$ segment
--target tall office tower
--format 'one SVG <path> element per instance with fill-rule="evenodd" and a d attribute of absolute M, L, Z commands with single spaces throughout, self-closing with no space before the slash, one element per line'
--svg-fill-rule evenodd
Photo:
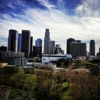
<path fill-rule="evenodd" d="M 70 38 L 68 39 L 67 40 L 67 44 L 66 48 L 67 46 L 66 50 L 66 54 L 70 54 L 70 44 L 71 42 L 75 42 L 75 39 L 71 38 Z"/>
<path fill-rule="evenodd" d="M 50 41 L 49 46 L 49 54 L 53 54 L 53 53 L 55 46 L 55 41 Z"/>
<path fill-rule="evenodd" d="M 22 30 L 22 47 L 21 51 L 25 53 L 25 57 L 28 58 L 30 54 L 30 36 L 31 34 L 29 30 Z"/>
<path fill-rule="evenodd" d="M 22 40 L 22 34 L 18 34 L 18 52 L 21 52 Z"/>
<path fill-rule="evenodd" d="M 49 46 L 50 38 L 50 34 L 49 29 L 46 29 L 44 40 L 44 54 L 49 54 Z"/>
<path fill-rule="evenodd" d="M 18 31 L 12 29 L 10 30 L 9 31 L 8 44 L 8 51 L 12 51 L 17 52 L 18 48 L 17 50 L 18 46 Z"/>
<path fill-rule="evenodd" d="M 95 55 L 95 41 L 94 40 L 90 40 L 90 55 Z"/>
<path fill-rule="evenodd" d="M 33 57 L 33 37 L 31 35 L 30 42 L 30 57 Z"/>
<path fill-rule="evenodd" d="M 40 57 L 41 59 L 42 55 L 42 46 L 33 46 L 33 57 Z"/>
<path fill-rule="evenodd" d="M 41 39 L 37 39 L 35 42 L 35 46 L 42 46 L 42 40 Z"/>
<path fill-rule="evenodd" d="M 85 56 L 86 56 L 86 43 L 75 42 L 71 42 L 70 47 L 70 52 L 72 56 L 76 58 L 76 57 Z"/>

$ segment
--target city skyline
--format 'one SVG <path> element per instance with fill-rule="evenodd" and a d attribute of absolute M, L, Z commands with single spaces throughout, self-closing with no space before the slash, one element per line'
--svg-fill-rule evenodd
<path fill-rule="evenodd" d="M 14 29 L 18 31 L 19 32 L 21 32 L 21 30 L 30 30 L 34 41 L 38 38 L 42 38 L 40 39 L 44 40 L 44 33 L 46 28 L 50 29 L 50 36 L 53 41 L 54 39 L 57 44 L 61 44 L 61 48 L 65 50 L 63 51 L 66 51 L 66 40 L 69 38 L 74 38 L 77 40 L 83 40 L 81 41 L 87 43 L 87 51 L 89 51 L 89 44 L 90 40 L 95 40 L 96 48 L 96 54 L 99 50 L 100 44 L 100 38 L 99 40 L 100 35 L 100 31 L 99 27 L 100 21 L 100 11 L 99 6 L 100 0 L 92 0 L 92 2 L 89 0 L 66 0 L 29 0 L 19 0 L 15 1 L 11 0 L 6 0 L 6 2 L 3 0 L 1 0 L 0 3 L 0 46 L 2 45 L 7 46 L 8 30 L 10 29 Z"/>

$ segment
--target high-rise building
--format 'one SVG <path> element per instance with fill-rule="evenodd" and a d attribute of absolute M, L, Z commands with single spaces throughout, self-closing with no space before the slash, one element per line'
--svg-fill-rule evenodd
<path fill-rule="evenodd" d="M 95 55 L 95 41 L 94 40 L 90 40 L 90 55 Z"/>
<path fill-rule="evenodd" d="M 75 57 L 86 56 L 86 43 L 75 42 L 71 42 L 70 45 L 70 53 L 73 57 L 77 58 Z"/>
<path fill-rule="evenodd" d="M 30 57 L 33 57 L 33 37 L 31 35 L 30 42 Z"/>
<path fill-rule="evenodd" d="M 66 54 L 70 54 L 70 44 L 71 42 L 75 42 L 75 39 L 71 38 L 70 38 L 68 39 L 67 40 L 67 44 L 66 48 L 67 46 L 66 50 Z"/>
<path fill-rule="evenodd" d="M 53 54 L 53 51 L 55 47 L 55 41 L 50 41 L 49 46 L 49 54 Z"/>
<path fill-rule="evenodd" d="M 22 42 L 22 34 L 18 34 L 18 52 L 21 52 Z"/>
<path fill-rule="evenodd" d="M 33 46 L 33 57 L 42 57 L 42 46 Z"/>
<path fill-rule="evenodd" d="M 42 40 L 41 39 L 37 39 L 35 42 L 35 46 L 42 46 Z"/>
<path fill-rule="evenodd" d="M 50 34 L 49 29 L 46 29 L 44 40 L 44 54 L 49 54 L 49 46 L 50 38 Z"/>
<path fill-rule="evenodd" d="M 61 49 L 60 44 L 56 44 L 56 46 L 53 51 L 54 54 L 61 54 L 59 53 L 64 54 L 64 50 Z"/>
<path fill-rule="evenodd" d="M 21 51 L 25 53 L 25 57 L 28 58 L 30 54 L 30 38 L 31 40 L 30 36 L 31 34 L 29 30 L 22 30 L 22 50 Z"/>
<path fill-rule="evenodd" d="M 10 30 L 9 31 L 8 44 L 8 51 L 12 51 L 17 52 L 18 48 L 18 31 L 12 29 Z"/>

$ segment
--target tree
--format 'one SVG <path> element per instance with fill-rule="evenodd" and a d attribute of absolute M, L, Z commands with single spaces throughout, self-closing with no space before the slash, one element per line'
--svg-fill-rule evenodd
<path fill-rule="evenodd" d="M 61 58 L 63 59 L 59 59 L 57 62 L 57 66 L 62 67 L 67 67 L 69 63 L 69 60 L 65 59 Z"/>
<path fill-rule="evenodd" d="M 46 78 L 48 79 L 46 79 L 39 77 L 37 79 L 37 85 L 35 89 L 35 96 L 36 100 L 41 100 L 42 97 L 42 100 L 60 100 L 62 92 L 62 89 L 60 85 L 56 84 L 56 82 L 54 80 L 50 79 Z"/>
<path fill-rule="evenodd" d="M 18 68 L 18 72 L 12 75 L 9 80 L 8 85 L 11 85 L 15 87 L 16 86 L 18 88 L 23 88 L 23 86 L 25 79 L 26 76 L 23 69 L 22 68 Z"/>
<path fill-rule="evenodd" d="M 90 75 L 92 74 L 87 74 L 87 73 L 82 71 L 82 72 L 75 74 L 74 75 L 73 81 L 72 85 L 71 92 L 72 95 L 75 100 L 99 100 L 100 96 L 100 78 L 99 80 L 97 76 Z"/>

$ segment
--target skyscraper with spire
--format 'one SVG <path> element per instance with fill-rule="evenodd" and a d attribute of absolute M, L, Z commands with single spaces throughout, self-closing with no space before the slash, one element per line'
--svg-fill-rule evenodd
<path fill-rule="evenodd" d="M 44 54 L 49 54 L 49 46 L 50 38 L 50 34 L 49 29 L 46 29 L 45 33 L 44 42 Z"/>

